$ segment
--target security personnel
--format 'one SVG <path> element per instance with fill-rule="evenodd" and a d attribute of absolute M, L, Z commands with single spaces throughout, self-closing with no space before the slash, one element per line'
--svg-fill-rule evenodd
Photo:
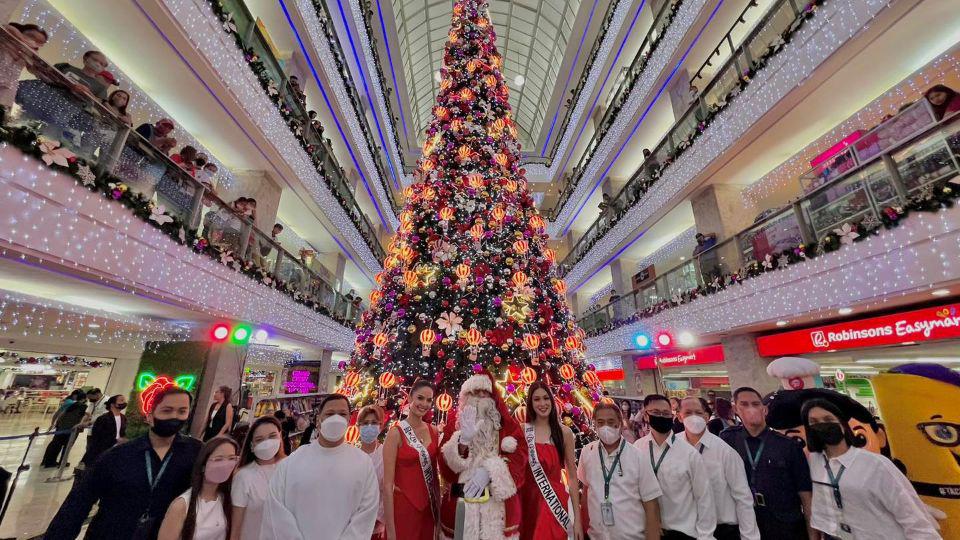
<path fill-rule="evenodd" d="M 753 496 L 758 526 L 762 539 L 791 540 L 805 540 L 819 537 L 808 526 L 811 509 L 812 485 L 808 463 L 801 446 L 795 441 L 770 429 L 766 422 L 767 411 L 757 390 L 747 387 L 741 387 L 734 392 L 733 396 L 736 413 L 741 418 L 743 425 L 726 429 L 719 436 L 734 448 L 742 457 Z"/>

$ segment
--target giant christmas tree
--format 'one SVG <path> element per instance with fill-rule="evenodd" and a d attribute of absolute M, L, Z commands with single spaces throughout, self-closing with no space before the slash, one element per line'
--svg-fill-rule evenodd
<path fill-rule="evenodd" d="M 380 400 L 392 408 L 402 406 L 406 389 L 418 378 L 428 378 L 441 389 L 436 405 L 441 413 L 449 409 L 461 383 L 472 373 L 485 369 L 493 373 L 512 407 L 522 403 L 526 386 L 538 378 L 551 384 L 562 407 L 577 417 L 590 412 L 600 390 L 597 374 L 583 362 L 583 333 L 575 324 L 564 298 L 565 283 L 555 275 L 555 254 L 547 245 L 544 220 L 536 210 L 519 163 L 520 151 L 502 72 L 503 58 L 498 54 L 486 0 L 457 0 L 443 58 L 440 87 L 413 185 L 405 189 L 406 206 L 400 216 L 401 226 L 390 244 L 384 272 L 375 276 L 379 289 L 374 291 L 357 331 L 356 346 L 340 389 L 361 404 Z"/>

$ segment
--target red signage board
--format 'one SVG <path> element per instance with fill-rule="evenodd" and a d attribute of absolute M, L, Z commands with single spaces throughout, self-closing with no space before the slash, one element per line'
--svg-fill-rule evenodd
<path fill-rule="evenodd" d="M 604 382 L 611 381 L 620 381 L 625 379 L 625 373 L 623 369 L 612 369 L 610 370 L 600 370 L 596 371 L 597 374 L 600 381 Z"/>
<path fill-rule="evenodd" d="M 893 345 L 909 342 L 918 342 L 960 338 L 960 303 L 941 306 L 795 331 L 781 333 L 757 338 L 758 354 L 768 357 Z"/>
<path fill-rule="evenodd" d="M 635 356 L 635 360 L 637 369 L 654 369 L 658 365 L 662 368 L 679 367 L 719 363 L 724 362 L 723 346 L 719 344 L 689 350 L 680 350 L 666 351 L 644 356 Z"/>

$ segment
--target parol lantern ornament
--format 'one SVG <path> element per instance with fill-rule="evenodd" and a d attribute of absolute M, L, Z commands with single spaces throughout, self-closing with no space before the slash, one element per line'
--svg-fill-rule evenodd
<path fill-rule="evenodd" d="M 514 411 L 513 415 L 518 422 L 522 425 L 526 423 L 527 417 L 527 411 L 526 406 L 521 404 L 521 405 L 517 407 Z"/>
<path fill-rule="evenodd" d="M 555 279 L 553 284 L 556 292 L 561 295 L 565 294 L 567 290 L 567 286 L 564 280 L 560 279 Z"/>
<path fill-rule="evenodd" d="M 552 249 L 548 248 L 544 250 L 544 256 L 549 263 L 552 264 L 555 262 L 556 254 L 556 252 Z"/>
<path fill-rule="evenodd" d="M 382 291 L 378 289 L 372 291 L 370 295 L 371 308 L 377 305 L 382 298 Z"/>
<path fill-rule="evenodd" d="M 422 356 L 425 357 L 429 356 L 431 347 L 435 343 L 436 337 L 436 333 L 432 329 L 428 328 L 423 330 L 420 334 L 420 338 L 422 346 Z"/>
<path fill-rule="evenodd" d="M 503 207 L 498 205 L 492 210 L 492 214 L 496 221 L 500 222 L 505 218 L 506 213 Z"/>
<path fill-rule="evenodd" d="M 566 380 L 571 380 L 576 376 L 575 370 L 571 364 L 567 363 L 563 363 L 559 368 L 559 373 L 562 378 Z"/>
<path fill-rule="evenodd" d="M 358 426 L 354 424 L 348 427 L 345 436 L 345 441 L 349 444 L 355 445 L 359 441 L 359 437 L 360 431 Z"/>
<path fill-rule="evenodd" d="M 589 386 L 593 387 L 599 385 L 600 381 L 599 377 L 595 371 L 591 370 L 584 372 L 583 377 L 584 382 L 588 384 Z"/>
<path fill-rule="evenodd" d="M 531 361 L 534 366 L 539 365 L 539 359 L 538 350 L 540 343 L 540 335 L 529 333 L 524 335 L 522 341 L 523 345 L 528 351 L 531 357 Z"/>
<path fill-rule="evenodd" d="M 389 339 L 388 334 L 381 332 L 375 335 L 373 339 L 373 344 L 375 345 L 374 358 L 380 358 L 382 348 L 388 343 Z"/>
<path fill-rule="evenodd" d="M 513 243 L 513 247 L 516 252 L 521 255 L 525 254 L 529 248 L 529 243 L 525 240 L 518 240 Z"/>
<path fill-rule="evenodd" d="M 527 367 L 520 371 L 520 380 L 524 383 L 528 385 L 533 383 L 537 378 L 537 374 L 535 370 L 531 367 Z"/>
<path fill-rule="evenodd" d="M 404 282 L 407 288 L 410 289 L 416 287 L 418 280 L 418 273 L 412 270 L 408 270 L 403 272 L 403 276 Z"/>
<path fill-rule="evenodd" d="M 441 393 L 435 400 L 435 404 L 437 408 L 440 412 L 447 412 L 451 409 L 452 405 L 453 399 L 449 394 L 445 393 Z"/>
<path fill-rule="evenodd" d="M 390 372 L 385 372 L 380 375 L 378 380 L 381 387 L 385 389 L 389 389 L 397 385 L 398 379 L 396 375 Z"/>
<path fill-rule="evenodd" d="M 483 339 L 483 334 L 475 327 L 471 327 L 466 333 L 465 339 L 470 346 L 470 360 L 476 360 L 479 350 L 479 346 Z"/>
<path fill-rule="evenodd" d="M 447 230 L 450 222 L 453 218 L 455 214 L 455 210 L 450 207 L 445 207 L 440 210 L 439 214 L 441 219 L 441 225 L 445 233 Z"/>
<path fill-rule="evenodd" d="M 471 227 L 470 232 L 471 235 L 474 239 L 478 246 L 480 241 L 483 237 L 484 233 L 484 229 L 483 224 L 478 222 Z"/>
<path fill-rule="evenodd" d="M 484 79 L 484 83 L 489 87 L 493 87 L 496 85 L 497 81 L 496 77 L 493 75 L 487 75 Z"/>
<path fill-rule="evenodd" d="M 481 189 L 484 185 L 484 180 L 482 175 L 475 173 L 467 175 L 468 186 L 474 189 Z"/>
<path fill-rule="evenodd" d="M 516 288 L 521 288 L 526 284 L 527 280 L 527 276 L 523 271 L 518 271 L 513 274 L 512 278 L 512 282 Z"/>
<path fill-rule="evenodd" d="M 464 287 L 467 285 L 470 274 L 470 267 L 465 264 L 459 264 L 455 269 L 455 273 L 458 278 L 458 284 L 460 287 Z"/>
<path fill-rule="evenodd" d="M 565 342 L 565 346 L 568 350 L 573 351 L 579 351 L 582 345 L 582 341 L 575 335 L 571 335 L 566 338 Z"/>
<path fill-rule="evenodd" d="M 529 218 L 529 223 L 531 228 L 538 231 L 543 229 L 545 224 L 541 216 L 535 214 Z"/>

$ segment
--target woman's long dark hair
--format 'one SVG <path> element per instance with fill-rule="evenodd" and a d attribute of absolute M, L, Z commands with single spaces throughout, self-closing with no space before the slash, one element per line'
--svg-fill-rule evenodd
<path fill-rule="evenodd" d="M 542 388 L 547 394 L 551 402 L 551 406 L 548 418 L 548 423 L 551 433 L 551 439 L 557 450 L 561 463 L 563 463 L 565 458 L 564 447 L 564 438 L 555 403 L 553 393 L 547 384 L 539 380 L 530 385 L 527 391 L 526 404 L 526 413 L 527 421 L 531 423 L 538 417 L 533 405 L 533 396 L 535 391 Z"/>
<path fill-rule="evenodd" d="M 121 93 L 127 96 L 127 104 L 117 109 L 123 116 L 127 115 L 127 108 L 131 99 L 129 92 L 121 89 L 117 89 L 110 93 L 108 97 L 104 102 L 105 105 L 112 106 L 112 99 L 116 94 Z"/>
<path fill-rule="evenodd" d="M 205 443 L 195 461 L 191 476 L 190 500 L 180 536 L 181 540 L 192 540 L 196 529 L 197 509 L 204 480 L 204 471 L 207 461 L 215 450 L 224 444 L 230 444 L 234 446 L 235 450 L 240 451 L 237 443 L 231 438 L 227 436 L 218 436 Z M 229 537 L 232 510 L 231 491 L 232 478 L 219 485 L 217 489 L 221 499 L 227 528 L 225 536 Z"/>
<path fill-rule="evenodd" d="M 825 399 L 815 398 L 804 403 L 801 409 L 801 418 L 806 434 L 806 447 L 809 452 L 823 452 L 826 446 L 822 439 L 814 432 L 810 429 L 809 416 L 810 411 L 814 408 L 821 408 L 831 413 L 838 419 L 844 434 L 844 439 L 849 447 L 856 447 L 863 446 L 863 444 L 858 444 L 858 439 L 853 433 L 849 425 L 849 416 L 843 413 L 840 408 L 833 403 Z"/>
<path fill-rule="evenodd" d="M 958 96 L 957 92 L 948 86 L 942 84 L 938 84 L 928 89 L 924 94 L 924 97 L 929 101 L 930 94 L 937 92 L 945 93 L 946 97 L 944 103 L 937 105 L 930 103 L 931 108 L 933 109 L 937 120 L 942 119 L 952 100 Z"/>
<path fill-rule="evenodd" d="M 276 456 L 282 458 L 286 456 L 284 451 L 282 442 L 283 434 L 283 429 L 279 420 L 273 416 L 268 415 L 257 418 L 250 426 L 244 439 L 240 456 L 239 468 L 255 461 L 256 457 L 252 450 L 254 434 L 257 428 L 265 424 L 270 424 L 276 427 L 280 436 L 281 445 Z"/>

